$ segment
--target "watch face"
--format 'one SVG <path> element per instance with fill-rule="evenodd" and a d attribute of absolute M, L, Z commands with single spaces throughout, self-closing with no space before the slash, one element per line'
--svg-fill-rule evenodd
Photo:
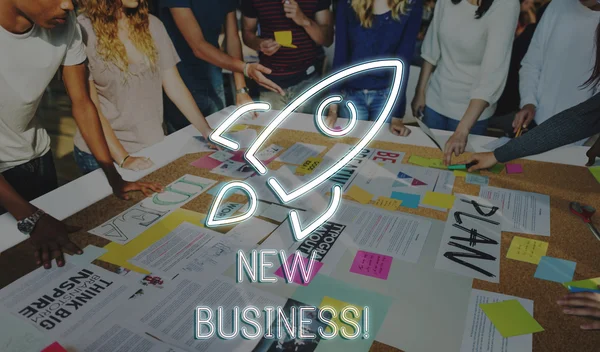
<path fill-rule="evenodd" d="M 33 230 L 35 224 L 32 223 L 32 222 L 25 220 L 26 221 L 18 222 L 17 226 L 18 230 L 24 234 L 29 235 Z"/>

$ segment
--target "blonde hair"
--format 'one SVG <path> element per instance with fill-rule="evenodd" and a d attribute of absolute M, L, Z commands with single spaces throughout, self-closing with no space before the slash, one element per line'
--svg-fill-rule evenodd
<path fill-rule="evenodd" d="M 149 9 L 147 0 L 141 0 L 137 9 L 126 9 L 123 11 L 122 1 L 118 0 L 80 0 L 81 12 L 85 14 L 91 21 L 97 40 L 96 49 L 100 57 L 107 63 L 112 63 L 124 73 L 129 73 L 129 61 L 125 46 L 118 36 L 118 20 L 122 12 L 128 18 L 129 32 L 129 37 L 134 45 L 146 58 L 147 62 L 152 70 L 155 71 L 158 59 L 158 52 L 149 28 Z"/>
<path fill-rule="evenodd" d="M 357 15 L 359 19 L 362 26 L 366 28 L 371 28 L 373 21 L 373 14 L 374 0 L 352 0 L 351 6 Z M 405 15 L 408 11 L 408 4 L 409 0 L 388 0 L 388 6 L 391 10 L 392 15 L 393 19 L 397 21 L 400 19 L 400 15 Z"/>

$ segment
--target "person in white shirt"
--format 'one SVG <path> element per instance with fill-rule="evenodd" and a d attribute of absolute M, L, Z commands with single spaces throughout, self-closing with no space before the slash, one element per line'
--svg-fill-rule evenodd
<path fill-rule="evenodd" d="M 422 56 L 424 60 L 414 98 L 411 104 L 414 116 L 424 115 L 423 120 L 430 128 L 455 131 L 444 147 L 444 163 L 449 164 L 453 153 L 457 156 L 464 152 L 469 133 L 484 134 L 487 128 L 487 121 L 493 114 L 506 82 L 512 47 L 520 9 L 519 1 L 499 0 L 438 0 L 435 7 L 433 20 L 427 32 L 422 47 Z"/>
<path fill-rule="evenodd" d="M 516 133 L 520 127 L 527 129 L 544 122 L 556 114 L 589 99 L 597 92 L 598 88 L 586 83 L 594 67 L 596 56 L 595 36 L 597 27 L 600 21 L 600 4 L 595 0 L 552 0 L 537 27 L 527 52 L 521 63 L 522 67 L 519 72 L 520 80 L 521 109 L 515 116 L 512 127 Z"/>
<path fill-rule="evenodd" d="M 76 21 L 72 0 L 2 0 L 0 6 L 0 214 L 4 209 L 16 217 L 18 230 L 30 237 L 37 264 L 49 269 L 51 260 L 56 258 L 58 267 L 64 265 L 63 251 L 81 254 L 81 250 L 69 239 L 68 234 L 74 230 L 28 202 L 57 187 L 55 170 L 50 149 L 50 138 L 34 116 L 47 86 L 61 67 L 65 86 L 71 100 L 73 115 L 88 145 L 102 167 L 115 194 L 125 199 L 129 199 L 128 192 L 140 190 L 149 195 L 154 191 L 162 191 L 161 185 L 151 183 L 125 183 L 115 168 L 100 123 L 97 110 L 90 97 L 85 62 L 86 58 L 81 31 Z"/>

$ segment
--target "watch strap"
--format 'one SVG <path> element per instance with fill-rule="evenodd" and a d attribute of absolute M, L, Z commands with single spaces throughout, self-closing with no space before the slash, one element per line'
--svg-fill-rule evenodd
<path fill-rule="evenodd" d="M 242 87 L 244 88 L 241 88 L 237 90 L 236 89 L 236 94 L 247 94 L 249 93 L 249 89 L 246 87 Z"/>

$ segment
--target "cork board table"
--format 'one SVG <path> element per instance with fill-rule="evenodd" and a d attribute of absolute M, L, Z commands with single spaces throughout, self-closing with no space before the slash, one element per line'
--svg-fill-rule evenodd
<path fill-rule="evenodd" d="M 600 245 L 591 234 L 585 225 L 569 212 L 568 205 L 570 201 L 578 201 L 600 209 L 600 186 L 585 168 L 573 166 L 538 162 L 529 160 L 518 160 L 524 169 L 524 173 L 514 175 L 482 173 L 490 178 L 490 186 L 547 194 L 551 200 L 551 237 L 544 237 L 519 234 L 519 236 L 538 239 L 549 242 L 548 255 L 578 262 L 574 280 L 600 276 Z M 563 315 L 556 301 L 567 292 L 561 285 L 532 278 L 537 266 L 517 261 L 509 260 L 505 257 L 514 234 L 503 232 L 501 247 L 501 275 L 499 285 L 478 280 L 473 281 L 474 288 L 535 300 L 535 318 L 545 328 L 545 332 L 533 334 L 533 351 L 562 351 L 573 350 L 575 340 L 577 351 L 597 351 L 600 344 L 600 333 L 583 331 L 578 328 L 584 319 Z M 142 196 L 137 194 L 128 202 L 120 201 L 115 196 L 110 196 L 77 213 L 65 220 L 67 224 L 83 227 L 81 231 L 71 236 L 82 248 L 91 243 L 101 247 L 109 244 L 107 240 L 84 232 L 95 227 L 141 200 Z M 24 242 L 0 255 L 0 265 L 3 269 L 0 278 L 0 288 L 35 269 L 29 242 Z M 191 166 L 191 162 L 208 153 L 199 153 L 184 156 L 146 176 L 143 180 L 168 184 L 184 174 L 190 174 L 221 181 L 228 179 Z M 330 147 L 337 143 L 356 144 L 356 138 L 330 139 L 316 133 L 279 129 L 264 145 L 274 143 L 287 149 L 297 142 L 317 144 Z M 441 158 L 441 152 L 436 149 L 388 142 L 374 141 L 369 147 L 405 152 L 404 164 L 412 155 Z M 203 194 L 182 207 L 205 214 L 212 201 L 212 195 Z M 400 207 L 403 212 L 445 221 L 448 213 L 424 208 L 410 209 Z M 478 194 L 479 186 L 466 184 L 463 178 L 457 178 L 452 193 Z M 398 351 L 398 349 L 376 342 L 371 346 L 371 351 Z M 113 265 L 97 261 L 95 263 L 109 269 L 114 269 Z M 283 163 L 273 162 L 268 167 L 277 170 Z M 464 326 L 464 319 L 455 323 Z M 435 331 L 431 331 L 432 338 L 435 338 Z M 258 130 L 263 127 L 249 126 Z M 465 155 L 459 161 L 469 156 Z"/>

